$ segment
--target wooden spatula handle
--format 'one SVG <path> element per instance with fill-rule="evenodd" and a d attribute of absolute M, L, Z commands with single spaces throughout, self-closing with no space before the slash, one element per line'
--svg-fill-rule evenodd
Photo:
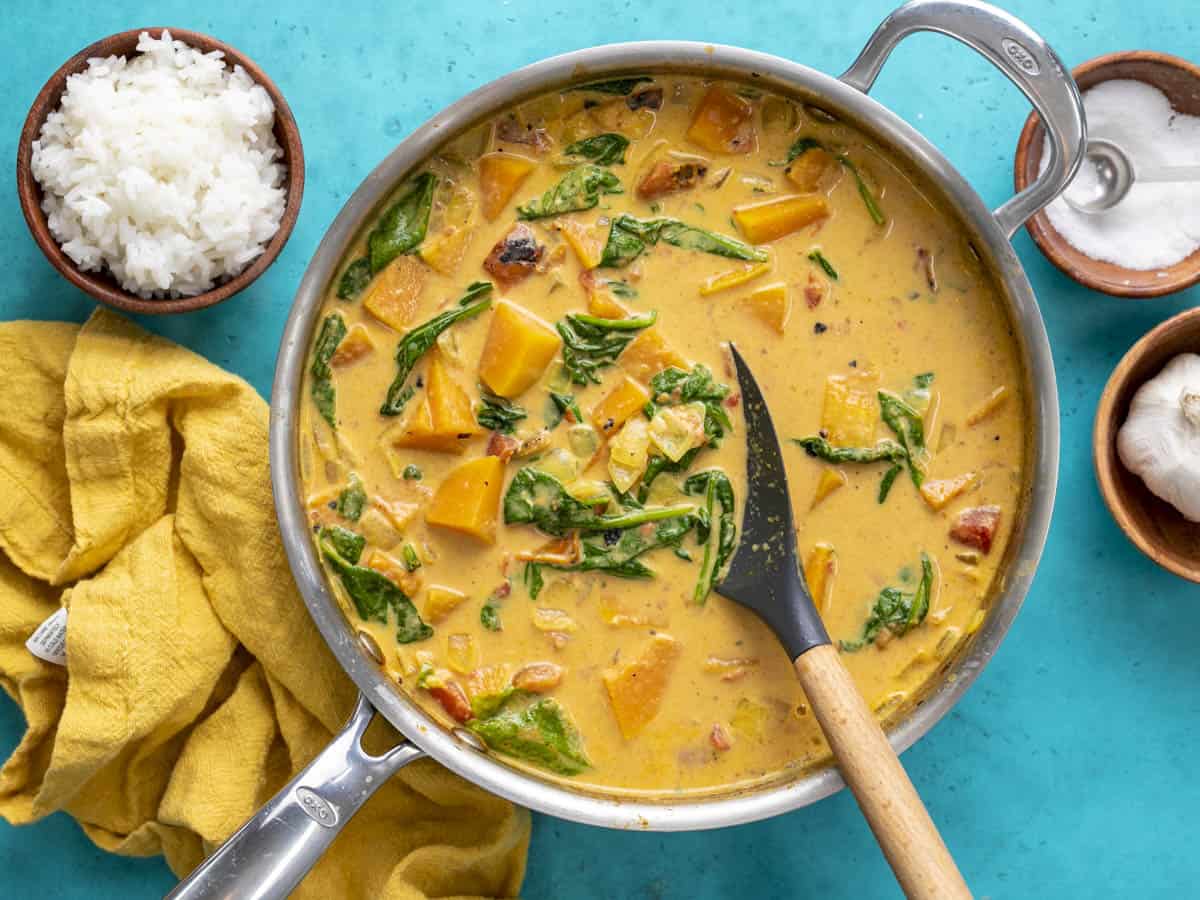
<path fill-rule="evenodd" d="M 832 645 L 822 645 L 807 651 L 794 661 L 803 688 L 832 749 L 840 769 L 907 897 L 919 900 L 972 897 L 954 861 L 894 751 Z"/>

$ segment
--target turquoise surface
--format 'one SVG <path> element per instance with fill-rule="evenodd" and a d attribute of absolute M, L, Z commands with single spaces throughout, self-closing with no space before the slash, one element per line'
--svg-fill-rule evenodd
<path fill-rule="evenodd" d="M 1200 590 L 1154 567 L 1121 536 L 1099 499 L 1090 464 L 1090 434 L 1095 404 L 1112 366 L 1140 334 L 1181 309 L 1200 303 L 1200 291 L 1156 301 L 1122 301 L 1089 292 L 1057 273 L 1022 232 L 1015 240 L 1046 317 L 1057 367 L 1062 410 L 1062 467 L 1054 526 L 1033 591 L 1000 652 L 959 706 L 903 759 L 977 895 L 997 897 L 1173 897 L 1194 895 L 1197 881 L 1195 752 L 1200 738 Z M 136 26 L 165 24 L 212 33 L 245 51 L 269 72 L 289 99 L 303 133 L 309 182 L 298 225 L 280 260 L 250 291 L 211 311 L 142 322 L 242 375 L 267 394 L 277 342 L 295 286 L 322 233 L 357 183 L 393 146 L 431 114 L 468 91 L 525 63 L 575 48 L 627 39 L 680 38 L 735 44 L 790 57 L 831 74 L 843 70 L 892 3 L 852 0 L 827 7 L 767 0 L 741 7 L 654 0 L 596 5 L 553 0 L 355 6 L 300 0 L 270 8 L 229 0 L 8 5 L 1 43 L 7 101 L 0 111 L 0 158 L 14 160 L 16 136 L 35 91 L 63 60 L 98 37 Z M 886 897 L 899 894 L 849 795 L 844 793 L 810 808 L 754 825 L 686 835 L 622 834 L 536 817 L 525 896 L 532 898 Z M 1012 149 L 1027 112 L 1023 98 L 987 64 L 953 41 L 923 34 L 902 44 L 873 93 L 924 132 L 994 206 L 1010 193 Z M 0 896 L 105 900 L 160 896 L 174 881 L 162 861 L 113 858 L 94 848 L 70 819 L 61 814 L 26 829 L 0 824 Z M 1019 0 L 1008 7 L 1045 35 L 1071 66 L 1104 52 L 1144 47 L 1194 57 L 1200 36 L 1192 0 Z M 94 304 L 53 272 L 25 230 L 11 178 L 0 184 L 0 241 L 6 287 L 0 295 L 0 318 L 85 319 Z M 15 706 L 0 700 L 0 757 L 16 745 L 23 724 Z"/>

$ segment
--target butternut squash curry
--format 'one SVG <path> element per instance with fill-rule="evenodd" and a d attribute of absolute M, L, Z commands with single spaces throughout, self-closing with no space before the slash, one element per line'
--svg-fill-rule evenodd
<path fill-rule="evenodd" d="M 761 621 L 714 590 L 735 547 L 746 480 L 743 423 L 727 342 L 734 341 L 752 363 L 782 437 L 808 584 L 856 682 L 882 719 L 912 703 L 980 623 L 1021 493 L 1025 406 L 1016 345 L 991 283 L 950 218 L 863 135 L 815 110 L 745 86 L 660 75 L 596 83 L 535 99 L 453 140 L 398 189 L 350 251 L 329 290 L 310 358 L 300 456 L 314 539 L 346 613 L 377 640 L 390 673 L 431 715 L 468 729 L 513 763 L 611 792 L 701 792 L 743 787 L 821 762 L 828 751 L 782 648 Z"/>

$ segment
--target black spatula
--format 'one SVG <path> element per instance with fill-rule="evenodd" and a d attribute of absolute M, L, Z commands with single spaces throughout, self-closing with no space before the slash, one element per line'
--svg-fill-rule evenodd
<path fill-rule="evenodd" d="M 753 610 L 774 630 L 791 657 L 805 693 L 831 747 L 844 780 L 848 784 L 905 893 L 912 898 L 970 898 L 970 891 L 888 740 L 839 659 L 813 603 L 797 559 L 796 537 L 785 471 L 777 435 L 759 387 L 741 355 L 731 346 L 742 395 L 748 443 L 748 488 L 740 538 L 729 569 L 717 591 Z"/>

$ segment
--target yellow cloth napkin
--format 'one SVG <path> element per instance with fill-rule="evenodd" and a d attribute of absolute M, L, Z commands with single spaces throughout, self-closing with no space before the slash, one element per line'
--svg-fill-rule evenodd
<path fill-rule="evenodd" d="M 92 840 L 106 850 L 131 855 L 163 853 L 175 873 L 185 875 L 321 749 L 350 713 L 356 692 L 323 643 L 295 589 L 278 536 L 268 478 L 266 405 L 244 381 L 109 312 L 99 311 L 84 325 L 20 322 L 0 325 L 0 567 L 0 683 L 23 709 L 28 725 L 23 740 L 0 771 L 0 816 L 17 825 L 62 809 L 75 817 Z M 424 759 L 405 768 L 371 799 L 293 895 L 302 898 L 514 896 L 521 888 L 530 831 L 529 815 Z M 67 668 L 35 659 L 23 643 L 60 605 L 68 607 Z"/>

